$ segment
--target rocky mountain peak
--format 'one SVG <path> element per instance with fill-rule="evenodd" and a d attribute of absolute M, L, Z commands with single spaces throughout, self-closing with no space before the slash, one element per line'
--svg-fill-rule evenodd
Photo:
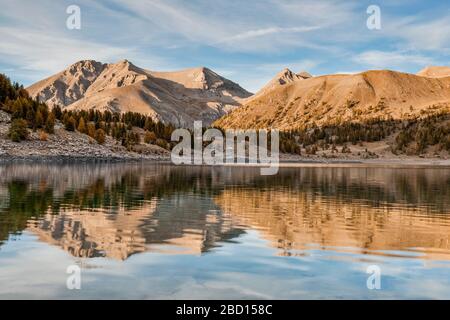
<path fill-rule="evenodd" d="M 179 126 L 189 126 L 196 120 L 202 120 L 207 125 L 236 107 L 240 106 L 243 99 L 247 98 L 252 95 L 235 83 L 219 75 L 206 67 L 195 68 L 178 71 L 164 72 L 150 71 L 138 67 L 127 60 L 122 60 L 116 63 L 106 64 L 92 60 L 82 60 L 70 66 L 65 70 L 53 76 L 43 80 L 27 88 L 32 97 L 39 97 L 40 101 L 45 102 L 50 106 L 58 105 L 73 110 L 83 110 L 94 109 L 103 111 L 124 112 L 130 111 L 150 115 L 156 119 Z"/>

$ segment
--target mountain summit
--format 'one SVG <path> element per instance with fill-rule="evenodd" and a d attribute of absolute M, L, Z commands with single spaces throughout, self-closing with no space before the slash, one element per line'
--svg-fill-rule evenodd
<path fill-rule="evenodd" d="M 304 80 L 312 77 L 310 74 L 304 71 L 298 74 L 295 73 L 289 69 L 285 68 L 277 74 L 261 89 L 253 96 L 246 101 L 248 102 L 264 95 L 273 90 L 278 88 L 289 84 L 294 82 Z"/>
<path fill-rule="evenodd" d="M 51 106 L 59 105 L 63 108 L 82 110 L 94 109 L 103 111 L 108 110 L 115 112 L 137 112 L 149 115 L 158 120 L 181 127 L 190 127 L 195 120 L 202 120 L 206 126 L 240 105 L 242 100 L 252 95 L 232 81 L 226 79 L 209 69 L 203 67 L 171 72 L 158 72 L 146 70 L 138 67 L 127 60 L 123 60 L 113 64 L 107 64 L 91 60 L 83 60 L 72 65 L 63 71 L 32 85 L 27 89 L 31 96 Z"/>

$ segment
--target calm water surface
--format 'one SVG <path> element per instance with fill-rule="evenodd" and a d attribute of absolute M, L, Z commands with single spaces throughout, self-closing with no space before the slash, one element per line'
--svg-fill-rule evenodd
<path fill-rule="evenodd" d="M 263 177 L 258 169 L 238 168 L 177 167 L 163 164 L 34 164 L 0 165 L 0 298 L 39 298 L 88 299 L 92 298 L 169 299 L 272 299 L 351 298 L 362 299 L 425 298 L 450 299 L 450 169 L 438 168 L 418 169 L 374 168 L 282 168 L 277 176 Z M 67 267 L 78 265 L 82 271 L 82 290 L 67 290 Z M 374 265 L 381 269 L 381 290 L 367 290 L 367 268 Z"/>

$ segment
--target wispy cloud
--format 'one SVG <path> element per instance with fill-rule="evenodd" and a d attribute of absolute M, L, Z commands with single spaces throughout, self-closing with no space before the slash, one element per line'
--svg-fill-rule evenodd
<path fill-rule="evenodd" d="M 138 18 L 152 23 L 156 31 L 170 34 L 172 39 L 177 42 L 193 42 L 199 45 L 206 45 L 236 52 L 258 52 L 262 50 L 277 51 L 286 49 L 303 47 L 312 48 L 320 48 L 318 40 L 331 39 L 330 33 L 322 29 L 336 26 L 341 28 L 349 24 L 354 7 L 331 0 L 301 1 L 254 1 L 245 5 L 238 1 L 218 1 L 213 3 L 198 1 L 189 2 L 176 0 L 162 0 L 143 1 L 132 0 L 119 4 Z M 312 35 L 306 36 L 307 32 Z"/>
<path fill-rule="evenodd" d="M 251 30 L 243 32 L 242 33 L 219 40 L 217 43 L 233 43 L 241 41 L 247 41 L 250 39 L 258 37 L 263 37 L 269 35 L 277 34 L 278 35 L 288 33 L 302 33 L 320 29 L 320 26 L 315 26 L 311 27 L 288 27 L 290 28 L 276 27 L 264 28 L 256 30 Z"/>
<path fill-rule="evenodd" d="M 271 79 L 274 74 L 285 67 L 298 71 L 304 69 L 316 74 L 333 73 L 339 70 L 357 70 L 367 68 L 384 68 L 411 71 L 432 63 L 446 64 L 450 52 L 450 15 L 449 9 L 438 0 L 427 1 L 427 10 L 423 10 L 419 2 L 379 0 L 382 14 L 382 30 L 374 32 L 367 29 L 366 25 L 368 1 L 312 0 L 249 0 L 244 3 L 240 0 L 126 0 L 76 0 L 82 11 L 82 29 L 78 31 L 69 31 L 65 28 L 66 8 L 73 0 L 26 0 L 16 1 L 0 0 L 0 71 L 13 70 L 8 72 L 13 79 L 30 83 L 64 68 L 78 60 L 87 58 L 110 62 L 126 58 L 145 68 L 167 70 L 203 65 L 225 71 L 243 86 L 254 91 Z"/>
<path fill-rule="evenodd" d="M 414 17 L 405 18 L 395 23 L 393 23 L 389 30 L 392 36 L 403 40 L 403 45 L 408 48 L 416 50 L 450 50 L 450 13 L 443 18 L 433 19 L 425 21 L 422 21 Z"/>
<path fill-rule="evenodd" d="M 59 71 L 75 61 L 82 59 L 97 59 L 101 61 L 107 61 L 130 54 L 133 50 L 129 48 L 121 48 L 98 43 L 55 35 L 47 35 L 40 32 L 34 32 L 29 30 L 25 30 L 0 27 L 0 34 L 2 34 L 2 41 L 0 41 L 0 51 L 1 59 L 18 64 L 20 64 L 20 69 L 49 74 Z"/>
<path fill-rule="evenodd" d="M 352 60 L 367 67 L 378 69 L 387 69 L 396 68 L 401 69 L 408 65 L 422 66 L 432 64 L 433 60 L 430 58 L 422 55 L 407 53 L 409 52 L 395 52 L 373 51 L 367 51 L 357 55 Z"/>

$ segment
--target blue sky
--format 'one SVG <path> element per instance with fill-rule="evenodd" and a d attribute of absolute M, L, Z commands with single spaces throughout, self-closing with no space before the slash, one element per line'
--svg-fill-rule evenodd
<path fill-rule="evenodd" d="M 105 62 L 115 62 L 126 58 L 141 67 L 153 70 L 174 70 L 205 65 L 251 91 L 256 91 L 282 69 L 288 67 L 297 72 L 305 70 L 315 75 L 343 72 L 357 72 L 369 69 L 390 69 L 414 73 L 428 65 L 450 65 L 450 6 L 448 0 L 408 0 L 372 1 L 304 0 L 131 0 L 39 0 L 0 0 L 0 72 L 5 73 L 14 80 L 28 85 L 63 69 L 80 59 L 93 59 Z M 66 29 L 66 8 L 73 3 L 81 8 L 81 30 Z M 377 4 L 381 10 L 381 30 L 369 30 L 366 25 L 368 5 Z"/>

